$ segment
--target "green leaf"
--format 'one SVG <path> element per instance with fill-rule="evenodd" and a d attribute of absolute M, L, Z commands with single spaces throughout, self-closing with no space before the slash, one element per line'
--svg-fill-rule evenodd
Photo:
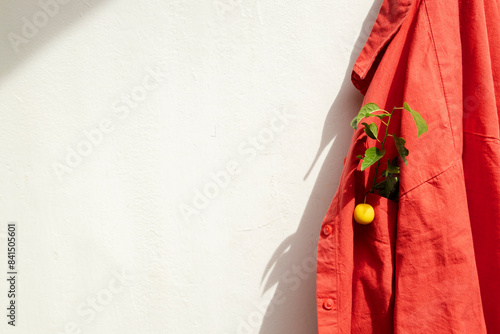
<path fill-rule="evenodd" d="M 409 152 L 405 145 L 406 142 L 404 138 L 398 137 L 394 135 L 393 136 L 395 143 L 396 148 L 400 156 L 403 160 L 406 166 L 407 165 L 408 167 L 408 163 L 406 157 L 407 156 L 409 155 Z"/>
<path fill-rule="evenodd" d="M 387 172 L 392 174 L 396 174 L 400 172 L 400 168 L 397 166 L 393 166 L 395 165 L 388 164 L 387 171 Z"/>
<path fill-rule="evenodd" d="M 362 159 L 363 159 L 363 156 L 361 155 L 357 155 L 357 157 L 355 158 Z"/>
<path fill-rule="evenodd" d="M 386 177 L 390 174 L 398 174 L 400 171 L 399 167 L 394 165 L 388 164 L 387 169 L 382 172 L 382 176 L 385 177 Z"/>
<path fill-rule="evenodd" d="M 372 115 L 370 116 L 376 117 L 380 119 L 382 119 L 386 117 L 388 117 L 391 115 L 389 114 L 384 113 L 382 114 Z"/>
<path fill-rule="evenodd" d="M 370 114 L 375 111 L 380 110 L 380 109 L 377 104 L 373 103 L 368 103 L 362 107 L 358 113 L 358 115 L 351 121 L 350 125 L 355 129 L 357 129 L 359 123 L 363 118 L 371 116 Z"/>
<path fill-rule="evenodd" d="M 408 111 L 412 116 L 417 127 L 418 132 L 418 136 L 419 136 L 427 131 L 428 131 L 428 126 L 426 122 L 418 112 L 412 109 L 411 108 L 408 104 L 409 103 L 404 102 L 404 109 Z"/>
<path fill-rule="evenodd" d="M 377 104 L 373 103 L 367 103 L 360 109 L 363 110 L 368 114 L 381 109 L 379 107 Z"/>
<path fill-rule="evenodd" d="M 361 167 L 361 171 L 363 171 L 367 168 L 375 163 L 383 157 L 386 152 L 386 150 L 380 150 L 376 147 L 370 147 L 372 148 L 368 148 L 365 152 L 365 155 L 362 162 Z"/>
<path fill-rule="evenodd" d="M 378 189 L 380 195 L 384 197 L 389 198 L 393 195 L 395 194 L 398 189 L 398 179 L 396 176 L 390 175 L 382 181 L 378 183 L 374 186 L 374 189 Z"/>
<path fill-rule="evenodd" d="M 387 160 L 387 173 L 396 174 L 400 173 L 399 172 L 399 168 L 397 164 L 398 163 L 398 159 L 396 156 L 396 159 L 392 159 L 392 163 L 390 160 Z"/>
<path fill-rule="evenodd" d="M 398 178 L 395 176 L 389 175 L 386 179 L 385 187 L 384 191 L 385 195 L 385 197 L 389 198 L 389 197 L 393 191 L 394 191 L 398 181 Z"/>
<path fill-rule="evenodd" d="M 373 139 L 377 139 L 378 130 L 378 126 L 374 123 L 366 124 L 368 123 L 362 123 L 364 126 L 364 130 L 367 135 L 371 138 Z"/>
<path fill-rule="evenodd" d="M 386 180 L 385 178 L 384 180 L 374 185 L 376 186 L 372 187 L 375 189 L 383 189 L 385 188 Z"/>

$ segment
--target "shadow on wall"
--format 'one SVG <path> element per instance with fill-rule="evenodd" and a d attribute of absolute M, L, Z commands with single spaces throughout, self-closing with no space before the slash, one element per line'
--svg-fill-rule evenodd
<path fill-rule="evenodd" d="M 338 182 L 343 166 L 343 157 L 347 154 L 352 136 L 352 130 L 349 124 L 360 108 L 363 97 L 351 83 L 351 74 L 352 68 L 370 33 L 381 6 L 383 0 L 375 0 L 362 26 L 362 30 L 351 53 L 350 60 L 341 88 L 327 115 L 323 129 L 320 145 L 315 159 L 305 177 L 307 177 L 321 154 L 332 140 L 334 141 L 322 166 L 306 206 L 296 233 L 285 239 L 276 250 L 269 261 L 263 274 L 263 282 L 267 276 L 263 289 L 263 294 L 277 283 L 277 287 L 263 318 L 259 334 L 308 334 L 317 333 L 316 304 L 316 253 L 321 223 L 338 186 Z"/>
<path fill-rule="evenodd" d="M 0 3 L 0 12 L 2 17 L 0 21 L 0 78 L 4 77 L 12 70 L 30 57 L 36 54 L 42 47 L 67 28 L 76 23 L 84 16 L 101 4 L 106 0 L 41 0 L 37 1 L 29 0 L 2 0 Z"/>

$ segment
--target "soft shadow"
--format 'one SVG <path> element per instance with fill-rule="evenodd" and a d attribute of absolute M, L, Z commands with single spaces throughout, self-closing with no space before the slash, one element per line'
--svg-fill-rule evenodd
<path fill-rule="evenodd" d="M 266 311 L 259 334 L 308 334 L 317 333 L 316 304 L 316 274 L 315 270 L 317 246 L 321 224 L 332 199 L 336 191 L 343 166 L 343 159 L 348 151 L 353 132 L 349 124 L 352 119 L 357 113 L 362 103 L 363 97 L 351 83 L 351 73 L 354 63 L 367 39 L 382 4 L 382 0 L 376 0 L 363 23 L 362 30 L 350 56 L 350 61 L 339 92 L 328 112 L 323 129 L 320 145 L 317 154 L 304 178 L 306 178 L 329 143 L 334 141 L 322 165 L 299 225 L 297 231 L 282 242 L 271 257 L 263 273 L 263 294 L 276 284 L 278 285 Z"/>
<path fill-rule="evenodd" d="M 39 52 L 43 46 L 47 44 L 57 36 L 74 24 L 80 21 L 87 14 L 107 0 L 61 0 L 45 1 L 21 0 L 2 0 L 0 3 L 0 13 L 2 13 L 2 17 L 0 21 L 0 45 L 0 78 L 3 78 L 18 66 Z"/>

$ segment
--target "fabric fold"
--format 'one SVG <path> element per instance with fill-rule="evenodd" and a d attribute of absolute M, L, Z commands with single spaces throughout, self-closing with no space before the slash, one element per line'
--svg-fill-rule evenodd
<path fill-rule="evenodd" d="M 373 202 L 377 218 L 368 226 L 357 225 L 352 218 L 355 205 L 362 202 L 376 171 L 372 167 L 360 173 L 357 156 L 377 142 L 368 138 L 361 127 L 354 132 L 337 191 L 323 221 L 318 245 L 317 280 L 318 333 L 500 333 L 500 286 L 497 282 L 500 272 L 500 120 L 500 17 L 497 3 L 471 0 L 441 2 L 424 0 L 405 1 L 385 0 L 370 36 L 353 69 L 352 82 L 365 96 L 364 103 L 372 102 L 389 111 L 407 101 L 427 122 L 430 130 L 419 138 L 412 117 L 403 111 L 394 113 L 390 130 L 405 138 L 410 153 L 407 166 L 401 163 L 399 204 L 395 204 L 369 193 L 367 200 Z M 388 148 L 389 158 L 397 154 L 394 148 Z"/>

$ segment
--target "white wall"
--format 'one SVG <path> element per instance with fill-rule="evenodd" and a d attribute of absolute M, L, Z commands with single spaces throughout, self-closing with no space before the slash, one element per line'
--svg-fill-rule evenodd
<path fill-rule="evenodd" d="M 228 333 L 293 334 L 315 333 L 315 250 L 321 222 L 335 191 L 352 132 L 348 124 L 363 100 L 350 83 L 350 69 L 366 39 L 381 2 L 364 0 L 306 1 L 215 0 L 211 1 L 53 0 L 2 0 L 0 7 L 0 257 L 5 275 L 7 222 L 18 222 L 18 263 L 17 332 L 7 325 L 4 310 L 0 327 L 4 333 Z M 7 281 L 0 280 L 1 305 L 7 305 Z M 212 181 L 216 174 L 220 185 Z"/>

